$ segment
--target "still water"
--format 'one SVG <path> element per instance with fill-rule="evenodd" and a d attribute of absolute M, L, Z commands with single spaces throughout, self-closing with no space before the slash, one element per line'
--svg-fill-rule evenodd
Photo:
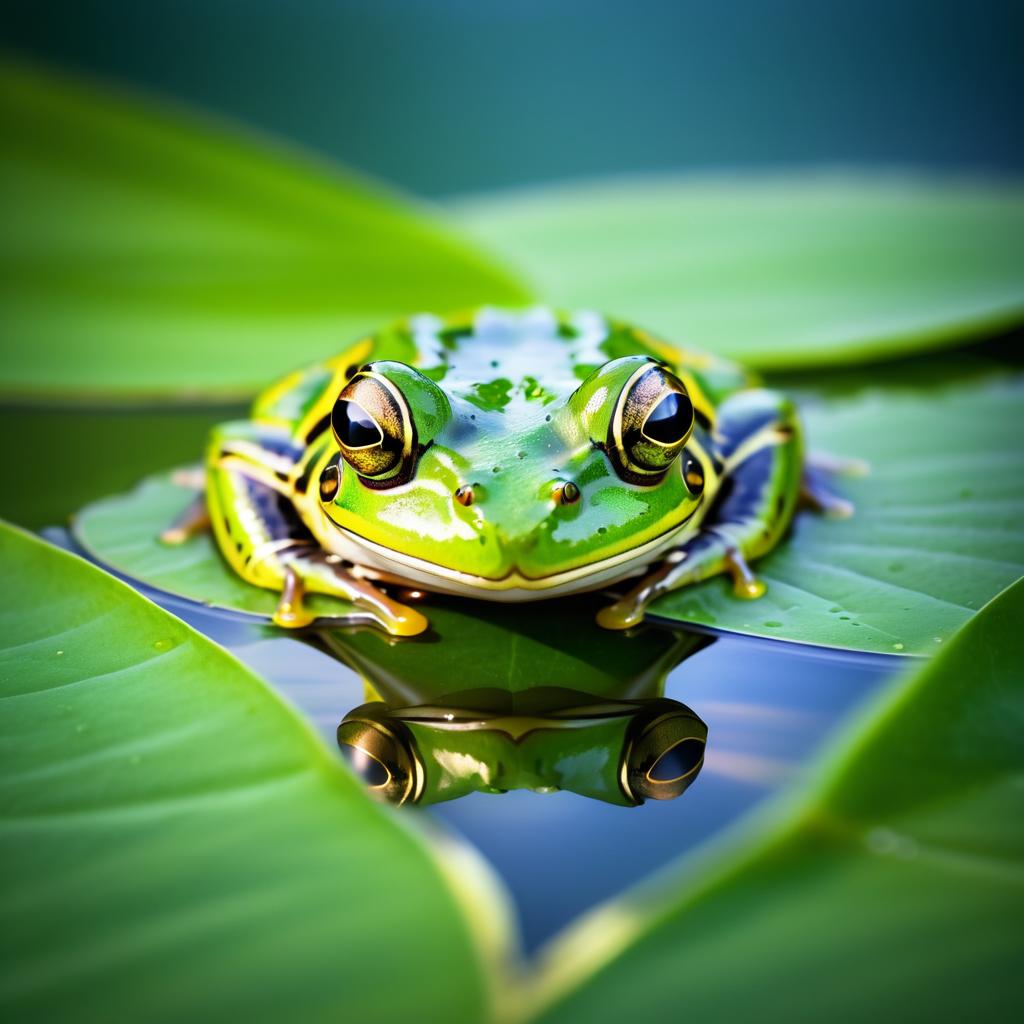
<path fill-rule="evenodd" d="M 529 953 L 584 910 L 712 838 L 787 785 L 813 770 L 816 755 L 882 685 L 909 665 L 901 658 L 838 652 L 762 639 L 707 634 L 653 625 L 623 634 L 598 629 L 592 622 L 599 597 L 509 607 L 430 596 L 424 608 L 433 623 L 428 640 L 395 643 L 373 630 L 333 630 L 287 635 L 250 616 L 212 609 L 132 582 L 159 604 L 220 644 L 260 674 L 311 721 L 330 748 L 339 751 L 339 723 L 383 721 L 385 732 L 411 736 L 427 767 L 425 784 L 399 813 L 431 815 L 474 845 L 502 878 L 512 898 L 525 951 Z M 701 762 L 671 791 L 675 798 L 624 806 L 622 777 L 646 721 L 665 722 L 665 711 L 688 735 L 706 739 Z M 66 531 L 47 530 L 47 539 L 77 551 Z M 481 776 L 502 793 L 479 792 Z"/>
<path fill-rule="evenodd" d="M 629 695 L 663 695 L 688 707 L 707 724 L 704 763 L 688 788 L 676 799 L 623 806 L 562 791 L 477 792 L 400 813 L 429 814 L 474 844 L 502 878 L 512 897 L 527 953 L 581 912 L 713 837 L 784 786 L 799 779 L 829 739 L 906 662 L 881 656 L 850 655 L 749 637 L 713 637 L 654 627 L 631 647 L 589 652 L 605 677 L 617 651 L 663 652 L 655 668 L 639 666 Z M 368 700 L 363 678 L 377 679 L 366 658 L 395 656 L 379 639 L 339 632 L 303 638 L 281 634 L 253 621 L 152 592 L 148 595 L 232 652 L 269 681 L 312 721 L 331 749 L 337 750 L 338 725 L 347 714 Z M 587 612 L 562 603 L 535 606 L 509 647 L 502 646 L 505 622 L 519 614 L 501 606 L 486 606 L 489 633 L 466 651 L 442 636 L 442 642 L 422 648 L 398 647 L 397 661 L 378 672 L 387 706 L 470 704 L 480 692 L 494 693 L 495 678 L 507 681 L 520 697 L 533 693 L 530 680 L 588 689 L 585 674 L 576 668 L 572 680 L 539 678 L 549 670 L 565 675 L 560 651 L 546 657 L 538 630 L 549 644 L 560 628 L 571 631 Z M 442 620 L 467 633 L 465 624 L 476 622 L 481 606 L 448 601 Z M 431 679 L 427 699 L 416 691 L 416 665 Z M 608 678 L 590 689 L 608 701 Z M 456 689 L 456 699 L 437 699 L 438 690 Z M 476 691 L 465 680 L 482 682 L 492 688 Z"/>

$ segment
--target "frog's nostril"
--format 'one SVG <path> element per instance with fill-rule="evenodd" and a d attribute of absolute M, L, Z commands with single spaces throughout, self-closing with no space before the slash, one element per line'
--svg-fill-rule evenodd
<path fill-rule="evenodd" d="M 475 496 L 472 486 L 468 485 L 464 485 L 457 488 L 454 493 L 455 500 L 460 504 L 466 507 L 472 505 Z"/>
<path fill-rule="evenodd" d="M 553 496 L 556 503 L 564 505 L 572 504 L 578 501 L 580 497 L 580 491 L 577 485 L 571 481 L 558 484 L 554 489 Z"/>

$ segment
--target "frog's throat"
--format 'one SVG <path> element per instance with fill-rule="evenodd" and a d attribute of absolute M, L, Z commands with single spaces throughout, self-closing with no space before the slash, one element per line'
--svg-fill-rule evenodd
<path fill-rule="evenodd" d="M 514 569 L 500 578 L 491 578 L 460 571 L 392 550 L 367 539 L 331 521 L 342 542 L 341 556 L 376 575 L 415 585 L 428 590 L 504 602 L 528 601 L 579 593 L 608 586 L 639 573 L 665 553 L 681 544 L 693 518 L 703 502 L 698 503 L 687 518 L 664 533 L 642 545 L 620 554 L 541 577 L 528 577 Z"/>

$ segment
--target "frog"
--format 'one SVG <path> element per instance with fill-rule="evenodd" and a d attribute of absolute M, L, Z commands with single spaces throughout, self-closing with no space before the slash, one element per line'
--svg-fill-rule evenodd
<path fill-rule="evenodd" d="M 620 590 L 596 615 L 600 627 L 624 631 L 642 622 L 649 605 L 659 597 L 720 574 L 729 576 L 737 599 L 756 599 L 766 591 L 750 564 L 776 547 L 790 526 L 802 494 L 821 510 L 849 514 L 843 503 L 806 473 L 803 434 L 797 408 L 784 394 L 766 388 L 746 369 L 720 356 L 670 343 L 642 328 L 591 310 L 564 312 L 541 306 L 517 310 L 486 306 L 450 315 L 419 313 L 355 341 L 337 355 L 291 373 L 257 396 L 248 418 L 222 423 L 210 435 L 205 464 L 205 495 L 162 535 L 166 543 L 178 543 L 208 527 L 229 567 L 248 583 L 280 594 L 272 621 L 283 628 L 303 628 L 315 621 L 306 597 L 320 593 L 352 603 L 355 619 L 398 637 L 416 636 L 430 627 L 422 596 L 435 592 L 500 603 L 548 600 L 586 592 Z"/>

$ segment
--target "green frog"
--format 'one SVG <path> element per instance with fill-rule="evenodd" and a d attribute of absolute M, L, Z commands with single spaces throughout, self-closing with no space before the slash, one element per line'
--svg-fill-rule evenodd
<path fill-rule="evenodd" d="M 426 590 L 502 602 L 536 601 L 626 585 L 626 592 L 596 615 L 600 625 L 614 630 L 635 626 L 655 598 L 716 574 L 728 573 L 739 598 L 757 598 L 765 591 L 749 564 L 777 544 L 791 521 L 805 477 L 801 423 L 790 400 L 757 386 L 746 370 L 715 356 L 670 345 L 642 329 L 590 312 L 482 308 L 454 316 L 418 315 L 353 344 L 337 357 L 291 374 L 256 398 L 250 418 L 216 427 L 207 454 L 205 508 L 186 514 L 163 537 L 178 542 L 207 521 L 228 564 L 246 581 L 281 593 L 274 620 L 281 627 L 303 627 L 314 619 L 302 600 L 310 592 L 352 601 L 362 617 L 396 636 L 415 636 L 429 625 L 414 601 Z M 821 488 L 813 496 L 819 504 L 842 510 Z"/>

